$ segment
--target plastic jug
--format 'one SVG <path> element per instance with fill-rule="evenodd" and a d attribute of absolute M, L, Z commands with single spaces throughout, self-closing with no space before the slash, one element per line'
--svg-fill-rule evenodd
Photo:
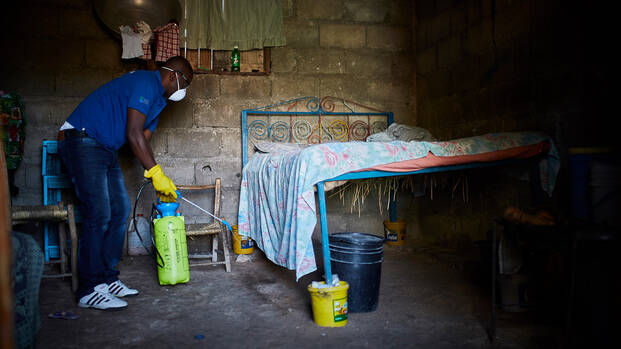
<path fill-rule="evenodd" d="M 179 204 L 175 203 L 161 203 L 156 206 L 162 217 L 154 219 L 154 232 L 156 247 L 156 256 L 158 267 L 158 277 L 160 285 L 171 285 L 188 282 L 190 277 L 189 272 L 188 256 L 185 229 L 184 217 L 180 215 L 176 215 Z"/>
<path fill-rule="evenodd" d="M 151 228 L 149 223 L 147 219 L 141 214 L 136 214 L 136 221 L 135 226 L 133 220 L 130 221 L 130 226 L 128 238 L 128 255 L 146 255 L 150 254 L 152 249 Z"/>

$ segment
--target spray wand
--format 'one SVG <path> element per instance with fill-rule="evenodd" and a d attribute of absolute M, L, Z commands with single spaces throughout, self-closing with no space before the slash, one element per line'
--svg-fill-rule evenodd
<path fill-rule="evenodd" d="M 178 198 L 183 200 L 193 206 L 212 217 L 223 224 L 232 232 L 232 228 L 230 224 L 224 220 L 218 217 L 189 200 L 182 196 L 180 192 L 177 190 L 176 192 L 178 196 Z"/>

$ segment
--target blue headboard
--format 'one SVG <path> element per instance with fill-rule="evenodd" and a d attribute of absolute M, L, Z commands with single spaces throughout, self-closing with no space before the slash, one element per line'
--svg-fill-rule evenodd
<path fill-rule="evenodd" d="M 241 124 L 242 128 L 242 167 L 248 162 L 249 146 L 256 141 L 267 141 L 289 143 L 318 144 L 318 143 L 339 141 L 343 142 L 352 141 L 364 141 L 369 135 L 383 131 L 393 122 L 393 113 L 386 112 L 345 99 L 327 96 L 322 98 L 311 96 L 282 101 L 274 104 L 251 109 L 242 110 Z"/>

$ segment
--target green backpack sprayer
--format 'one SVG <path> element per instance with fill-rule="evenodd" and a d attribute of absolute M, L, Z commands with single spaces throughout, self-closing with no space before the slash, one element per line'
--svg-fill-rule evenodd
<path fill-rule="evenodd" d="M 188 282 L 190 277 L 184 217 L 180 214 L 178 202 L 162 203 L 158 198 L 158 204 L 154 205 L 151 216 L 153 224 L 153 243 L 158 273 L 158 277 L 160 285 L 171 285 Z M 178 198 L 183 200 L 209 215 L 226 226 L 232 231 L 230 224 L 207 211 L 185 198 L 177 191 Z M 144 246 L 144 241 L 138 231 L 136 221 L 136 207 L 144 186 L 151 181 L 146 181 L 139 189 L 134 206 L 133 215 L 134 224 L 139 239 Z"/>

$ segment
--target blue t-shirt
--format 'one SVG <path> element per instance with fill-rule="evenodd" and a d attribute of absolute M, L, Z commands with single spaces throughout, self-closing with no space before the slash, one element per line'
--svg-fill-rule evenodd
<path fill-rule="evenodd" d="M 154 131 L 158 122 L 158 116 L 166 104 L 159 71 L 147 71 L 141 70 L 128 73 L 103 85 L 86 97 L 74 110 L 67 120 L 72 126 L 79 130 L 85 129 L 89 136 L 95 139 L 101 144 L 115 150 L 119 149 L 126 141 L 127 108 L 133 108 L 146 116 L 144 128 Z"/>

